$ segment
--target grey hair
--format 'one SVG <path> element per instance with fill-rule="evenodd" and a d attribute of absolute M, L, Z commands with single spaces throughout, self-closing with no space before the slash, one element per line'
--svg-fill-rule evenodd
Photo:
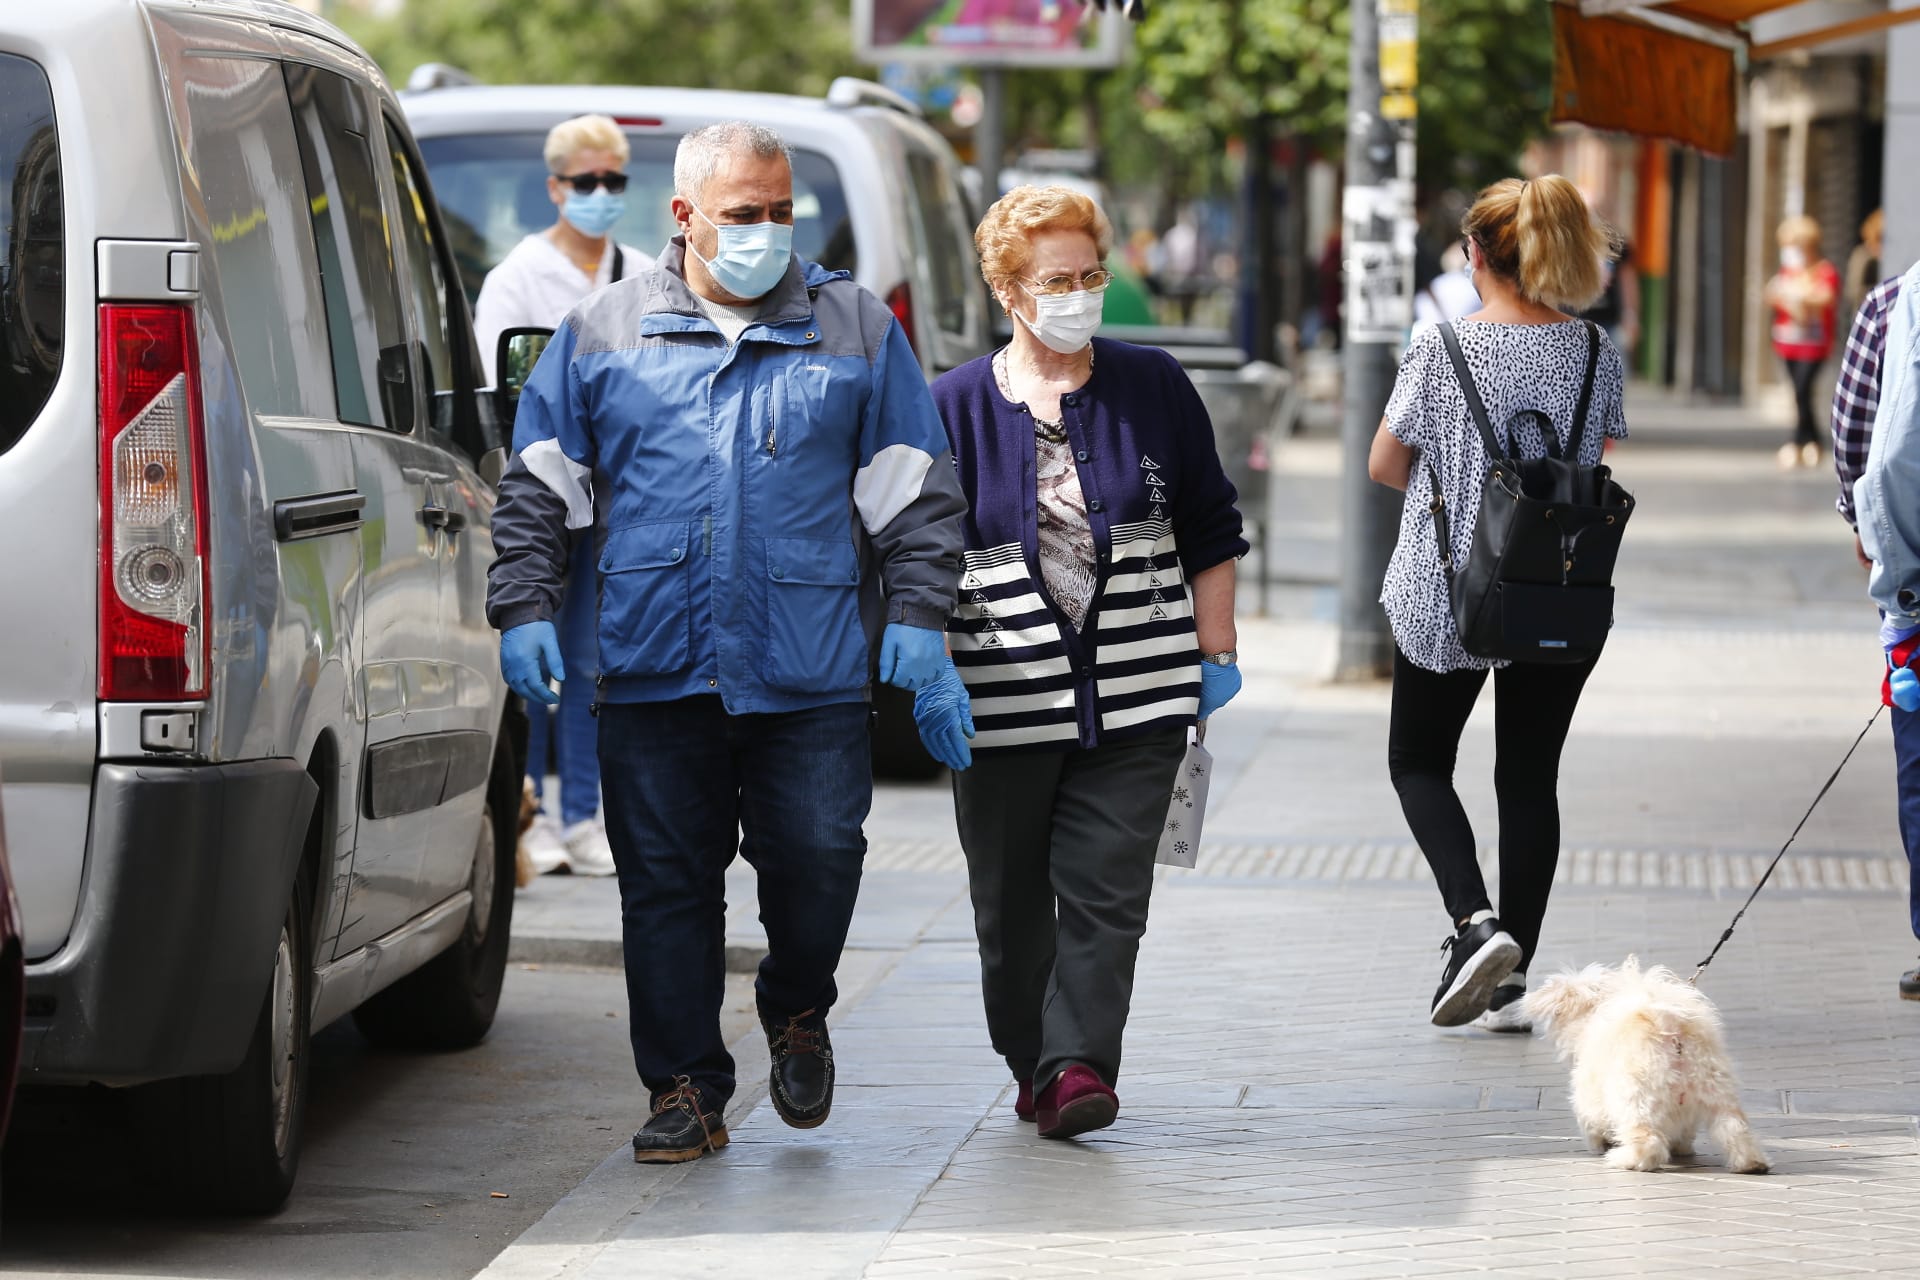
<path fill-rule="evenodd" d="M 791 152 L 779 135 L 767 127 L 744 121 L 726 121 L 696 128 L 682 137 L 676 151 L 674 163 L 674 193 L 690 200 L 698 198 L 729 156 L 745 154 L 764 160 L 779 156 L 792 166 Z"/>

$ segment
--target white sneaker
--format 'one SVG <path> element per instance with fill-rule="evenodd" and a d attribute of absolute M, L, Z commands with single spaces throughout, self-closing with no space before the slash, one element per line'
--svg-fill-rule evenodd
<path fill-rule="evenodd" d="M 1801 451 L 1799 447 L 1791 443 L 1781 445 L 1776 454 L 1777 465 L 1783 471 L 1796 469 L 1801 463 Z"/>
<path fill-rule="evenodd" d="M 551 814 L 541 811 L 536 814 L 533 822 L 520 837 L 521 850 L 525 853 L 535 875 L 550 874 L 568 867 L 569 857 L 558 822 Z"/>
<path fill-rule="evenodd" d="M 567 826 L 564 835 L 566 854 L 574 874 L 586 876 L 612 876 L 617 870 L 606 833 L 601 820 L 597 817 Z"/>

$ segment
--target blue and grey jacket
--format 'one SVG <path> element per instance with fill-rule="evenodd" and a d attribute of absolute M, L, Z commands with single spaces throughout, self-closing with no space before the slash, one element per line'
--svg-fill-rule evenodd
<path fill-rule="evenodd" d="M 755 320 L 731 346 L 700 309 L 683 275 L 684 240 L 676 237 L 654 267 L 588 296 L 555 333 L 520 395 L 511 461 L 494 516 L 487 617 L 500 630 L 556 615 L 573 531 L 591 528 L 598 557 L 600 701 L 639 703 L 718 693 L 733 714 L 789 711 L 865 698 L 882 622 L 943 629 L 956 603 L 964 508 L 942 426 L 915 356 L 888 308 L 846 276 L 796 259 Z"/>

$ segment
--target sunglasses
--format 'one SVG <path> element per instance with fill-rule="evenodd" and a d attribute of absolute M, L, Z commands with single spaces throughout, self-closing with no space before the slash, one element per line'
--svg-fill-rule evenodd
<path fill-rule="evenodd" d="M 591 194 L 597 187 L 604 187 L 610 194 L 623 194 L 628 184 L 628 174 L 608 171 L 596 173 L 585 173 L 573 175 L 556 175 L 558 181 L 571 186 L 576 193 L 583 195 Z"/>

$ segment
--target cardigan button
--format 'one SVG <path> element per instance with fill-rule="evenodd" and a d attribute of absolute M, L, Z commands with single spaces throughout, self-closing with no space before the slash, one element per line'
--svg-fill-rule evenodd
<path fill-rule="evenodd" d="M 1061 402 L 1065 405 L 1070 407 L 1078 405 L 1078 395 L 1070 394 L 1063 396 Z"/>
<path fill-rule="evenodd" d="M 1088 503 L 1089 511 L 1100 512 L 1104 510 L 1104 505 L 1102 501 L 1098 499 L 1094 499 Z"/>
<path fill-rule="evenodd" d="M 1078 450 L 1075 456 L 1077 461 L 1082 462 L 1088 461 L 1090 456 L 1087 450 Z"/>

